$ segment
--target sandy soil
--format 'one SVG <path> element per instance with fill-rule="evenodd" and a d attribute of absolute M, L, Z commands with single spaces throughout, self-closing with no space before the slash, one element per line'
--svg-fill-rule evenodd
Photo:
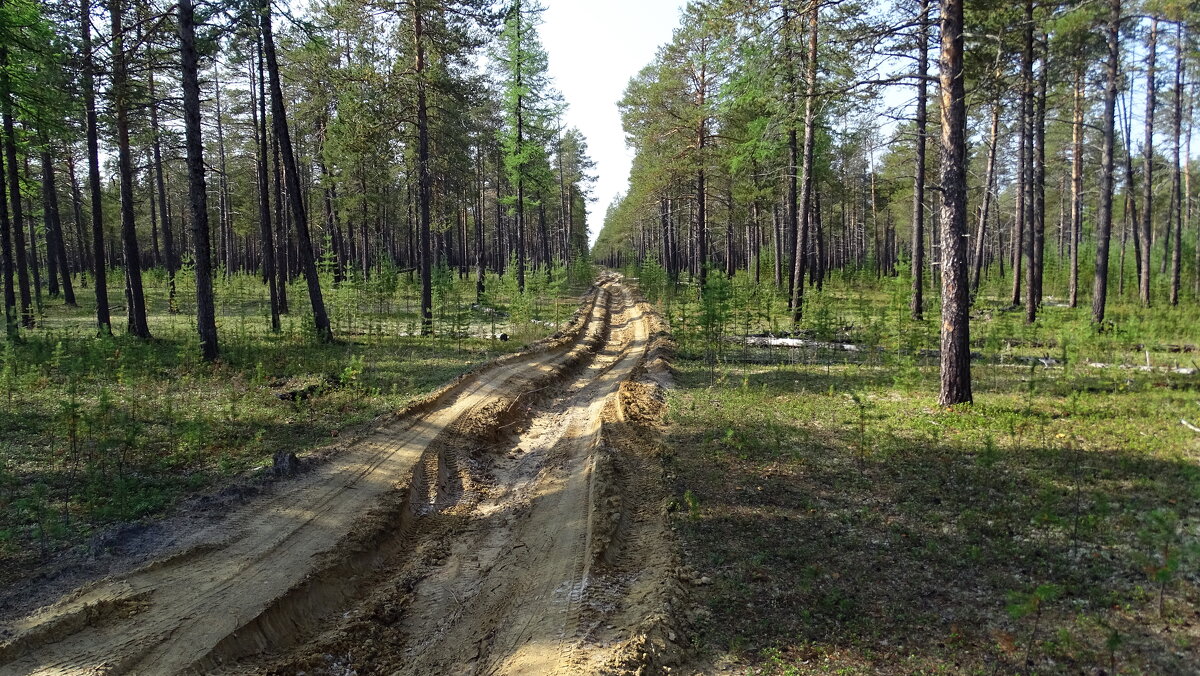
<path fill-rule="evenodd" d="M 679 569 L 665 515 L 656 433 L 666 369 L 651 347 L 662 338 L 656 319 L 616 277 L 601 282 L 573 323 L 558 336 L 463 376 L 319 467 L 232 511 L 227 517 L 187 538 L 177 550 L 127 574 L 93 583 L 3 628 L 8 639 L 0 647 L 0 674 L 162 674 L 185 673 L 360 674 L 653 672 L 667 670 L 678 659 L 680 638 L 672 620 L 680 597 Z"/>

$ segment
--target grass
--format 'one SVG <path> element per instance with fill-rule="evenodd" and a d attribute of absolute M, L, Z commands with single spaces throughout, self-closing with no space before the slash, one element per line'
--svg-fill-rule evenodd
<path fill-rule="evenodd" d="M 0 580 L 16 579 L 57 550 L 86 546 L 91 535 L 110 525 L 162 515 L 187 495 L 210 490 L 270 467 L 277 451 L 298 452 L 335 441 L 340 432 L 393 410 L 475 365 L 549 333 L 574 310 L 575 301 L 560 269 L 557 283 L 546 286 L 544 274 L 529 276 L 540 284 L 522 301 L 508 284 L 490 275 L 487 307 L 474 307 L 474 281 L 440 270 L 435 301 L 435 336 L 420 337 L 415 285 L 407 275 L 383 274 L 371 281 L 324 285 L 337 341 L 326 346 L 315 341 L 302 279 L 290 286 L 291 309 L 277 335 L 268 330 L 266 288 L 253 277 L 238 274 L 218 280 L 216 294 L 222 359 L 213 365 L 200 361 L 190 275 L 180 275 L 178 313 L 170 313 L 162 274 L 150 271 L 146 277 L 152 341 L 145 342 L 123 335 L 123 294 L 110 289 L 116 337 L 95 337 L 93 289 L 75 287 L 83 308 L 69 308 L 56 301 L 45 306 L 38 328 L 23 332 L 21 342 L 0 344 L 0 563 L 5 571 Z M 490 337 L 504 331 L 514 339 L 503 342 Z"/>
<path fill-rule="evenodd" d="M 689 358 L 745 361 L 744 347 L 714 342 L 714 336 L 738 337 L 766 333 L 799 336 L 816 340 L 854 343 L 867 351 L 881 350 L 911 355 L 938 349 L 938 299 L 933 290 L 927 290 L 926 321 L 913 321 L 909 309 L 910 281 L 905 277 L 877 279 L 872 273 L 836 272 L 822 290 L 807 289 L 803 318 L 798 327 L 792 325 L 785 295 L 775 291 L 765 276 L 763 284 L 754 285 L 745 274 L 727 281 L 719 271 L 710 272 L 709 292 L 701 300 L 693 286 L 670 289 L 655 271 L 629 269 L 629 278 L 643 277 L 641 285 L 648 298 L 656 302 L 671 323 L 682 355 Z M 1078 365 L 1093 363 L 1140 366 L 1200 368 L 1200 299 L 1184 295 L 1178 308 L 1165 307 L 1163 294 L 1156 296 L 1160 304 L 1146 309 L 1137 304 L 1128 283 L 1125 296 L 1112 295 L 1108 307 L 1105 331 L 1097 331 L 1090 322 L 1090 300 L 1082 294 L 1079 308 L 1068 308 L 1060 295 L 1056 275 L 1046 283 L 1047 299 L 1035 324 L 1025 324 L 1023 309 L 1008 306 L 1007 281 L 992 277 L 982 290 L 972 309 L 972 350 L 988 360 L 1021 363 L 1032 358 L 1049 358 Z M 760 360 L 777 361 L 786 355 L 751 354 Z"/>
<path fill-rule="evenodd" d="M 744 674 L 1000 674 L 1056 673 L 1190 674 L 1200 669 L 1200 438 L 1179 421 L 1200 419 L 1200 377 L 1167 372 L 1086 366 L 1086 361 L 1141 365 L 1148 348 L 1154 365 L 1187 364 L 1192 355 L 1167 347 L 1196 341 L 1197 307 L 1151 310 L 1115 303 L 1111 330 L 1098 334 L 1088 326 L 1088 308 L 1049 307 L 1032 328 L 998 301 L 983 298 L 971 327 L 981 356 L 974 365 L 975 405 L 946 410 L 936 407 L 937 357 L 920 351 L 936 346 L 936 323 L 908 320 L 903 280 L 830 285 L 811 302 L 803 333 L 883 348 L 852 353 L 818 348 L 778 350 L 774 360 L 710 341 L 708 336 L 769 330 L 763 309 L 736 296 L 756 291 L 734 280 L 726 323 L 706 337 L 702 303 L 674 298 L 666 302 L 681 343 L 666 447 L 675 496 L 673 518 L 684 544 L 684 561 L 712 583 L 695 587 L 695 600 L 703 609 L 692 633 L 703 661 Z M 1048 352 L 1067 361 L 1048 367 L 1011 358 Z"/>

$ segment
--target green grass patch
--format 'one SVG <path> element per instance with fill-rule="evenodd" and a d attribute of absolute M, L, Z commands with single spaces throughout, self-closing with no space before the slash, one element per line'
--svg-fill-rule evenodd
<path fill-rule="evenodd" d="M 936 406 L 936 369 L 919 365 L 905 388 L 896 385 L 892 364 L 823 363 L 771 366 L 718 366 L 692 360 L 678 362 L 677 386 L 670 398 L 670 468 L 677 480 L 677 522 L 688 564 L 715 581 L 697 592 L 711 614 L 698 629 L 702 652 L 764 674 L 856 673 L 1076 673 L 1117 668 L 1122 673 L 1193 673 L 1200 660 L 1200 536 L 1197 532 L 1200 436 L 1179 424 L 1180 417 L 1198 418 L 1196 380 L 1183 384 L 1171 375 L 976 367 L 976 405 L 946 412 Z"/>

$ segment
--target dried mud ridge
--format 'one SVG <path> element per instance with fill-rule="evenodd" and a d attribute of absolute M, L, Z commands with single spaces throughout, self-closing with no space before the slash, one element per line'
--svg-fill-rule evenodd
<path fill-rule="evenodd" d="M 9 637 L 0 647 L 0 675 L 235 673 L 292 674 L 438 674 L 666 673 L 682 658 L 679 618 L 684 587 L 673 538 L 667 524 L 658 437 L 670 344 L 656 317 L 614 276 L 597 284 L 567 329 L 523 352 L 498 359 L 448 384 L 315 470 L 246 505 L 191 539 L 192 545 L 138 570 L 85 587 L 3 629 Z"/>

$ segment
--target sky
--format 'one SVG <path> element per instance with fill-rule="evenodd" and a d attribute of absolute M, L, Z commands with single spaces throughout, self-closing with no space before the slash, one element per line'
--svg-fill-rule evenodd
<path fill-rule="evenodd" d="M 678 21 L 684 0 L 543 0 L 546 7 L 540 34 L 549 57 L 549 71 L 568 106 L 565 123 L 580 129 L 587 141 L 590 155 L 596 163 L 593 200 L 589 205 L 589 242 L 594 242 L 609 204 L 616 195 L 626 190 L 633 154 L 626 146 L 617 105 L 630 78 L 651 61 L 659 46 L 669 41 Z"/>

